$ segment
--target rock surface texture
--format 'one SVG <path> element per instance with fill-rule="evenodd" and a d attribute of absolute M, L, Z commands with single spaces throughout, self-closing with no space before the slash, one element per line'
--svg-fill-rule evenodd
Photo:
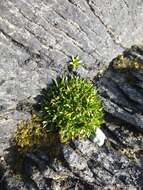
<path fill-rule="evenodd" d="M 55 190 L 59 189 L 66 190 L 126 189 L 129 190 L 143 188 L 143 145 L 142 134 L 131 130 L 135 126 L 139 131 L 143 131 L 143 94 L 142 90 L 143 86 L 143 70 L 131 71 L 127 80 L 126 73 L 115 70 L 111 64 L 103 76 L 97 82 L 105 104 L 105 110 L 112 115 L 112 116 L 103 128 L 107 138 L 105 145 L 101 149 L 96 145 L 93 138 L 82 141 L 77 141 L 73 142 L 68 145 L 59 145 L 54 158 L 49 155 L 52 150 L 50 146 L 44 150 L 39 150 L 34 153 L 21 156 L 11 147 L 7 150 L 11 136 L 14 131 L 19 120 L 29 118 L 32 105 L 36 100 L 41 90 L 47 86 L 52 79 L 66 71 L 71 56 L 79 55 L 85 64 L 78 69 L 78 73 L 82 76 L 93 79 L 97 74 L 100 69 L 108 66 L 110 61 L 126 49 L 135 44 L 143 44 L 142 32 L 143 30 L 143 0 L 51 0 L 0 0 L 0 189 L 5 190 Z M 134 47 L 129 52 L 125 51 L 125 56 L 133 57 L 140 59 L 141 64 L 143 61 L 143 49 Z M 116 122 L 113 116 L 121 120 Z M 127 127 L 124 122 L 128 123 Z"/>
<path fill-rule="evenodd" d="M 138 130 L 142 132 L 143 132 L 143 48 L 133 46 L 130 50 L 126 50 L 123 55 L 124 56 L 120 56 L 114 60 L 112 62 L 109 67 L 104 74 L 102 78 L 100 78 L 98 85 L 99 86 L 99 90 L 103 98 L 104 103 L 106 111 L 116 117 L 134 126 Z"/>
<path fill-rule="evenodd" d="M 28 0 L 1 0 L 0 3 L 0 89 L 0 147 L 0 154 L 6 146 L 7 148 L 7 140 L 10 136 L 10 132 L 14 131 L 14 127 L 19 119 L 29 117 L 29 114 L 25 112 L 30 103 L 34 102 L 34 98 L 39 94 L 41 89 L 45 88 L 48 83 L 54 78 L 62 73 L 66 70 L 70 56 L 74 56 L 78 54 L 84 63 L 84 67 L 81 67 L 78 72 L 83 76 L 93 78 L 101 67 L 108 65 L 110 61 L 126 48 L 136 44 L 142 44 L 143 42 L 142 36 L 143 26 L 143 4 L 142 0 L 124 0 L 120 1 L 110 0 L 96 0 L 92 1 L 88 0 Z"/>
<path fill-rule="evenodd" d="M 5 159 L 2 162 L 4 169 L 0 172 L 1 177 L 0 186 L 2 190 L 32 190 L 54 190 L 58 189 L 67 190 L 76 190 L 84 189 L 82 190 L 111 189 L 123 189 L 128 190 L 132 189 L 139 190 L 143 187 L 143 149 L 143 143 L 141 134 L 134 133 L 129 130 L 123 125 L 119 125 L 108 123 L 106 123 L 106 127 L 102 127 L 108 138 L 104 146 L 98 147 L 92 138 L 85 140 L 72 142 L 68 145 L 60 145 L 56 144 L 56 154 L 50 155 L 53 150 L 53 147 L 48 147 L 44 150 L 40 149 L 33 153 L 28 153 L 22 157 L 11 148 L 5 155 Z"/>

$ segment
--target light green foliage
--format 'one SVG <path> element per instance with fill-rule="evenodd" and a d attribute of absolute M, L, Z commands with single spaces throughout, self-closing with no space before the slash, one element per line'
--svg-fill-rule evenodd
<path fill-rule="evenodd" d="M 73 71 L 74 71 L 80 66 L 82 62 L 77 55 L 76 57 L 72 56 L 72 57 L 72 61 L 71 59 L 70 66 L 71 66 Z"/>
<path fill-rule="evenodd" d="M 43 105 L 43 111 L 44 115 L 43 118 L 44 122 L 44 127 L 46 127 L 48 131 L 53 132 L 59 132 L 59 135 L 62 142 L 68 142 L 68 140 L 77 138 L 78 137 L 82 138 L 90 136 L 91 134 L 95 132 L 96 128 L 100 126 L 104 121 L 103 116 L 103 109 L 101 100 L 96 90 L 91 82 L 76 76 L 72 76 L 71 78 L 64 77 L 61 79 L 54 81 L 49 88 L 47 94 L 45 94 L 45 101 Z"/>

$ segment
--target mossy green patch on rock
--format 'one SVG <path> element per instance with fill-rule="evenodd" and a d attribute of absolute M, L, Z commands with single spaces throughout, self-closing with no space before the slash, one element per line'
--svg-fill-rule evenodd
<path fill-rule="evenodd" d="M 38 118 L 37 116 L 33 115 L 32 118 L 25 121 L 21 121 L 18 125 L 18 127 L 16 133 L 14 135 L 13 139 L 13 143 L 17 146 L 18 150 L 26 151 L 30 151 L 36 149 L 40 146 L 45 144 L 49 142 L 49 134 L 48 134 L 46 129 L 44 127 L 43 129 L 42 123 Z"/>
<path fill-rule="evenodd" d="M 123 71 L 132 70 L 136 70 L 140 69 L 143 70 L 143 64 L 136 58 L 130 59 L 126 57 L 123 55 L 119 55 L 118 57 L 114 59 L 112 64 L 113 68 L 119 70 Z"/>

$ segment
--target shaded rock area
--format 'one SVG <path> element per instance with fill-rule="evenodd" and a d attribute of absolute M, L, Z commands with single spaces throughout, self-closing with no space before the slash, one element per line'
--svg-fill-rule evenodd
<path fill-rule="evenodd" d="M 143 152 L 142 148 L 143 146 L 142 135 L 131 131 L 122 123 L 118 124 L 108 123 L 102 129 L 108 137 L 103 147 L 98 147 L 94 142 L 94 136 L 86 140 L 78 140 L 67 145 L 60 145 L 56 144 L 57 149 L 56 154 L 50 155 L 51 151 L 53 151 L 53 147 L 48 147 L 44 150 L 40 149 L 33 153 L 28 153 L 23 156 L 18 155 L 12 148 L 5 155 L 5 161 L 2 162 L 6 169 L 5 170 L 4 176 L 0 184 L 3 189 L 10 189 L 27 190 L 31 189 L 42 190 L 68 189 L 75 190 L 82 189 L 84 190 L 89 189 L 93 190 L 100 189 L 142 189 L 143 185 L 143 172 L 142 174 L 143 166 Z"/>
<path fill-rule="evenodd" d="M 135 46 L 133 46 L 130 50 L 126 50 L 123 55 L 124 56 L 119 56 L 115 59 L 112 62 L 109 67 L 105 72 L 103 76 L 98 82 L 99 90 L 103 98 L 104 103 L 106 111 L 116 117 L 134 126 L 138 130 L 142 132 L 143 132 L 143 48 Z"/>

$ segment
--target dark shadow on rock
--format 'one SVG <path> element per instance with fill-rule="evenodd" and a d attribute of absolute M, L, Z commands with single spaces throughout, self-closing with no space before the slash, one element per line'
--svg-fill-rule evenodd
<path fill-rule="evenodd" d="M 3 166 L 2 165 L 1 163 L 0 166 L 0 189 L 3 190 L 8 190 L 7 183 L 5 179 L 5 172 L 6 172 Z"/>
<path fill-rule="evenodd" d="M 36 189 L 34 190 L 38 190 L 41 188 L 37 187 L 39 186 L 41 182 L 38 183 L 38 185 L 37 185 L 37 181 L 33 180 L 33 176 L 37 174 L 35 173 L 40 173 L 41 176 L 43 176 L 42 178 L 48 186 L 49 190 L 51 188 L 53 179 L 52 178 L 57 171 L 58 173 L 56 166 L 55 168 L 54 162 L 57 161 L 61 163 L 62 167 L 66 168 L 66 170 L 71 171 L 71 169 L 68 162 L 67 161 L 64 156 L 63 150 L 62 148 L 63 146 L 58 139 L 54 138 L 52 144 L 48 145 L 41 146 L 37 149 L 33 151 L 29 152 L 19 152 L 16 147 L 12 146 L 6 151 L 9 152 L 5 155 L 5 159 L 10 171 L 12 171 L 13 175 L 18 175 L 20 176 L 20 180 L 24 183 L 27 189 L 29 190 L 32 188 Z M 46 178 L 43 174 L 46 170 L 49 172 L 54 173 L 52 176 L 52 174 L 48 177 L 47 175 Z"/>
<path fill-rule="evenodd" d="M 113 117 L 122 122 L 129 124 L 131 129 L 134 128 L 142 132 L 143 132 L 143 53 L 142 55 L 143 49 L 139 48 L 140 47 L 133 46 L 130 50 L 126 50 L 123 54 L 123 56 L 120 56 L 114 59 L 109 66 L 109 67 L 102 76 L 98 78 L 97 76 L 95 79 L 95 83 L 98 87 L 100 93 L 103 99 L 105 110 L 108 114 L 112 115 Z"/>
<path fill-rule="evenodd" d="M 132 48 L 125 51 L 124 54 L 124 55 L 130 59 L 136 59 L 140 62 L 141 62 L 142 65 L 143 63 L 143 47 L 140 47 L 135 45 L 133 46 L 132 47 Z"/>
<path fill-rule="evenodd" d="M 114 151 L 118 151 L 124 153 L 122 154 L 128 157 L 128 161 L 132 163 L 130 167 L 134 167 L 132 175 L 136 176 L 136 183 L 139 184 L 139 187 L 143 187 L 142 180 L 143 176 L 142 171 L 143 167 L 142 162 L 143 158 L 142 154 L 143 148 L 142 140 L 143 124 L 143 48 L 141 47 L 133 46 L 132 48 L 125 51 L 123 55 L 119 56 L 112 61 L 107 69 L 102 76 L 98 76 L 94 79 L 95 85 L 97 85 L 100 93 L 103 100 L 104 107 L 106 114 L 106 123 L 104 127 L 103 125 L 103 130 L 107 137 L 108 137 L 107 142 L 113 149 Z M 120 175 L 119 179 L 125 184 L 127 181 L 124 176 Z"/>

